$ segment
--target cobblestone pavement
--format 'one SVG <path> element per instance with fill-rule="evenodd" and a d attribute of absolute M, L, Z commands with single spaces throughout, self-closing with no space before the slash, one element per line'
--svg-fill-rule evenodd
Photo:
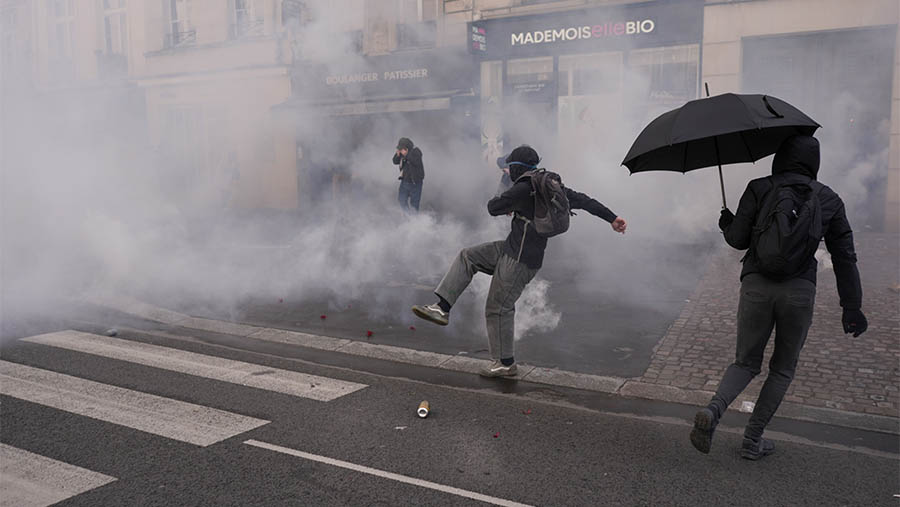
<path fill-rule="evenodd" d="M 784 401 L 862 413 L 897 417 L 900 404 L 900 297 L 897 290 L 900 273 L 900 236 L 884 234 L 863 233 L 855 235 L 863 288 L 863 310 L 869 321 L 868 331 L 856 339 L 844 334 L 841 325 L 841 314 L 834 276 L 827 262 L 820 262 L 814 321 L 801 356 L 796 376 Z M 682 311 L 655 349 L 650 365 L 640 380 L 644 382 L 693 390 L 715 391 L 722 374 L 734 357 L 734 350 L 741 252 L 723 247 L 710 257 L 709 268 Z M 745 398 L 755 400 L 767 372 L 765 367 L 738 401 Z M 771 341 L 765 355 L 768 360 L 773 345 Z"/>

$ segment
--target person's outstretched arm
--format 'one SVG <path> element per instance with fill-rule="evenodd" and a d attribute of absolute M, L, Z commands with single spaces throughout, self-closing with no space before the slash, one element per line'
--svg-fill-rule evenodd
<path fill-rule="evenodd" d="M 569 201 L 570 209 L 582 209 L 610 223 L 613 229 L 617 232 L 624 233 L 627 227 L 626 221 L 594 198 L 566 187 L 565 189 L 567 197 Z"/>

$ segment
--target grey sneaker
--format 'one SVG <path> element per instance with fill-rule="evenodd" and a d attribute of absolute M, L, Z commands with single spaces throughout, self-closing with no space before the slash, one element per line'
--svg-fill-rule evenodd
<path fill-rule="evenodd" d="M 449 313 L 442 310 L 438 304 L 430 304 L 432 305 L 422 306 L 416 305 L 412 307 L 412 311 L 419 317 L 439 325 L 446 326 L 449 322 Z"/>
<path fill-rule="evenodd" d="M 762 438 L 755 440 L 745 437 L 742 442 L 741 455 L 742 458 L 750 460 L 756 460 L 774 453 L 775 449 L 775 444 L 770 440 Z"/>
<path fill-rule="evenodd" d="M 484 377 L 494 377 L 515 376 L 517 373 L 517 367 L 515 363 L 506 367 L 499 361 L 494 361 L 491 365 L 481 370 L 479 374 Z"/>
<path fill-rule="evenodd" d="M 699 451 L 707 455 L 710 451 L 712 439 L 717 422 L 713 413 L 709 408 L 703 408 L 696 413 L 694 422 L 694 426 L 690 434 L 690 439 L 693 446 Z"/>

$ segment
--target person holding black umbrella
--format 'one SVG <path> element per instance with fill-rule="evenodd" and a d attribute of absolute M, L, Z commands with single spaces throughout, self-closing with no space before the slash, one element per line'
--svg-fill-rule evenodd
<path fill-rule="evenodd" d="M 843 313 L 842 322 L 844 332 L 857 337 L 867 330 L 867 321 L 861 310 L 862 294 L 852 233 L 841 198 L 833 190 L 817 181 L 820 160 L 819 141 L 810 135 L 795 135 L 784 140 L 774 156 L 771 176 L 752 180 L 748 185 L 734 214 L 724 207 L 718 223 L 728 245 L 748 252 L 743 261 L 737 323 L 736 359 L 726 371 L 709 405 L 696 413 L 690 440 L 697 450 L 708 454 L 716 426 L 728 407 L 760 371 L 766 345 L 774 327 L 775 345 L 769 364 L 769 372 L 744 432 L 741 453 L 742 458 L 756 460 L 774 452 L 774 443 L 762 437 L 763 432 L 778 408 L 794 376 L 799 356 L 812 321 L 816 289 L 817 262 L 814 253 L 822 237 L 831 256 Z M 809 244 L 807 248 L 794 247 L 792 262 L 776 263 L 766 254 L 774 248 L 768 241 L 770 229 L 779 218 L 779 213 L 794 216 L 781 224 L 809 222 L 805 230 L 794 230 L 793 234 L 805 234 L 797 245 Z M 791 238 L 783 233 L 780 239 L 782 248 Z"/>

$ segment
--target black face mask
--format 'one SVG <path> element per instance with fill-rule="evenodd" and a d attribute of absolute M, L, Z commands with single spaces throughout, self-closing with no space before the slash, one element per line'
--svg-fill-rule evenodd
<path fill-rule="evenodd" d="M 537 169 L 537 166 L 524 163 L 525 162 L 518 162 L 514 161 L 508 163 L 509 173 L 511 180 L 515 181 L 525 173 L 531 170 Z"/>

